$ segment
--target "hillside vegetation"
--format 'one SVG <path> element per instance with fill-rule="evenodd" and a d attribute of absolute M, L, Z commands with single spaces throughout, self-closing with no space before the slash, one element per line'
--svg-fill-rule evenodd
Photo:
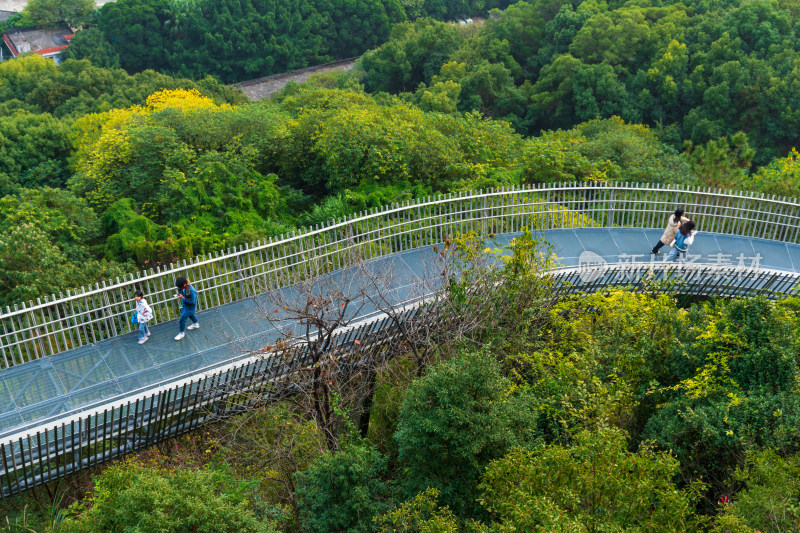
<path fill-rule="evenodd" d="M 138 65 L 123 64 L 133 76 L 95 56 L 106 46 L 91 46 L 90 60 L 69 60 L 59 66 L 35 56 L 0 64 L 0 306 L 135 270 L 183 259 L 260 239 L 371 207 L 435 193 L 556 181 L 630 181 L 749 189 L 776 195 L 800 196 L 798 173 L 795 72 L 798 50 L 797 15 L 790 6 L 775 2 L 661 4 L 540 1 L 515 3 L 480 25 L 445 24 L 423 16 L 450 17 L 495 5 L 426 2 L 372 3 L 372 8 L 399 12 L 398 19 L 387 19 L 386 34 L 362 15 L 347 17 L 333 4 L 304 7 L 376 29 L 341 28 L 328 17 L 309 17 L 307 21 L 328 21 L 344 40 L 370 35 L 359 50 L 381 44 L 363 56 L 353 73 L 327 73 L 302 86 L 291 84 L 274 100 L 249 104 L 239 90 L 222 85 L 208 74 L 232 79 L 214 67 L 178 58 L 182 70 L 165 65 L 177 52 L 233 69 L 237 61 L 276 60 L 281 54 L 225 45 L 232 56 L 190 50 L 184 41 L 218 34 L 177 24 L 217 24 L 205 11 L 252 13 L 286 23 L 291 17 L 270 3 L 160 3 L 153 0 L 123 0 L 103 6 L 93 27 L 136 34 L 104 37 L 112 55 L 142 60 Z M 338 43 L 337 38 L 316 27 L 296 32 L 297 43 Z M 261 27 L 260 22 L 233 24 L 232 19 L 224 26 L 233 32 Z M 274 67 L 279 70 L 306 65 L 308 60 L 291 60 Z M 156 73 L 150 67 L 192 77 L 199 81 Z M 357 52 L 339 51 L 313 53 L 332 58 Z M 236 42 L 252 42 L 255 37 L 243 35 Z M 369 8 L 353 3 L 354 14 Z M 70 50 L 81 51 L 80 39 Z"/>
<path fill-rule="evenodd" d="M 516 3 L 478 28 L 466 30 L 425 19 L 394 26 L 388 43 L 365 54 L 362 62 L 367 90 L 400 93 L 427 109 L 449 112 L 477 111 L 510 121 L 520 133 L 534 135 L 541 130 L 566 129 L 588 120 L 616 115 L 628 122 L 656 125 L 660 139 L 680 150 L 685 139 L 697 146 L 715 140 L 721 153 L 714 155 L 748 167 L 751 160 L 762 165 L 794 148 L 798 137 L 797 61 L 800 56 L 800 39 L 797 10 L 790 3 L 762 1 L 730 2 L 721 1 L 652 2 L 531 0 Z M 748 155 L 731 136 L 738 131 L 745 132 L 756 153 Z"/>
<path fill-rule="evenodd" d="M 69 46 L 69 57 L 90 59 L 99 66 L 121 67 L 131 73 L 151 69 L 180 76 L 199 77 L 213 75 L 226 82 L 241 81 L 359 55 L 385 41 L 393 24 L 428 16 L 444 21 L 508 5 L 508 0 L 428 0 L 209 0 L 119 0 L 101 7 L 86 30 L 79 33 Z"/>
<path fill-rule="evenodd" d="M 525 1 L 514 4 L 428 0 L 316 2 L 118 0 L 103 7 L 73 41 L 69 59 L 59 66 L 36 55 L 0 63 L 0 302 L 2 306 L 269 237 L 371 208 L 440 193 L 567 181 L 621 181 L 740 189 L 800 198 L 798 52 L 800 11 L 788 1 L 602 2 Z M 37 493 L 7 503 L 9 531 L 483 531 L 652 531 L 775 532 L 800 530 L 800 403 L 800 304 L 795 298 L 697 301 L 616 291 L 553 302 L 541 273 L 549 264 L 545 247 L 525 233 L 493 270 L 480 263 L 488 244 L 471 235 L 454 236 L 446 250 L 468 275 L 448 280 L 452 327 L 396 346 L 390 361 L 343 381 L 331 370 L 324 421 L 299 397 L 252 411 L 95 473 L 94 482 L 58 487 L 41 512 L 29 515 L 25 505 L 48 499 Z M 226 83 L 365 52 L 352 72 L 317 75 L 303 85 L 291 84 L 273 99 L 254 103 Z M 450 24 L 439 21 L 499 8 L 481 25 Z M 468 331 L 455 326 L 466 317 L 479 317 Z M 481 279 L 483 293 L 467 283 Z"/>
<path fill-rule="evenodd" d="M 374 384 L 368 374 L 342 375 L 325 363 L 327 385 L 333 391 L 331 420 L 313 418 L 312 396 L 299 395 L 279 404 L 255 405 L 248 412 L 106 469 L 95 477 L 91 496 L 39 524 L 40 530 L 67 532 L 118 531 L 262 531 L 491 532 L 514 531 L 780 532 L 800 528 L 797 483 L 800 409 L 798 343 L 800 301 L 794 298 L 773 302 L 760 298 L 687 304 L 669 296 L 614 291 L 550 301 L 548 284 L 540 278 L 542 246 L 526 234 L 512 242 L 505 264 L 495 271 L 467 261 L 467 279 L 488 275 L 490 291 L 470 292 L 468 280 L 450 286 L 450 297 L 464 315 L 483 309 L 481 327 L 450 338 L 416 338 L 436 345 L 423 365 L 409 351 L 397 350 L 394 358 L 377 367 Z M 462 257 L 472 257 L 482 243 L 468 238 L 455 241 Z M 366 412 L 363 393 L 374 389 L 372 407 Z M 33 524 L 17 514 L 15 525 Z M 368 426 L 354 426 L 367 413 Z"/>

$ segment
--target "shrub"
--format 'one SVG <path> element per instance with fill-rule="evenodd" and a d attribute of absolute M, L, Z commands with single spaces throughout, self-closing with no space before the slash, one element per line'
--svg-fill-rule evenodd
<path fill-rule="evenodd" d="M 381 533 L 456 533 L 458 529 L 456 519 L 449 507 L 439 507 L 437 501 L 439 492 L 434 489 L 427 489 L 396 509 L 376 519 L 377 531 Z"/>
<path fill-rule="evenodd" d="M 442 503 L 450 507 L 458 516 L 474 516 L 482 512 L 476 501 L 478 496 L 477 483 L 486 465 L 492 460 L 500 457 L 515 444 L 529 444 L 536 439 L 528 430 L 535 425 L 529 422 L 530 413 L 525 402 L 510 394 L 510 382 L 501 376 L 498 363 L 486 352 L 464 354 L 436 367 L 412 385 L 401 409 L 395 438 L 398 444 L 400 465 L 404 468 L 403 491 L 409 498 L 430 487 L 440 491 Z"/>
<path fill-rule="evenodd" d="M 627 452 L 627 438 L 624 432 L 614 429 L 606 429 L 595 432 L 581 431 L 573 448 L 552 445 L 532 452 L 516 449 L 487 468 L 481 487 L 483 494 L 481 501 L 500 521 L 499 528 L 503 531 L 561 531 L 565 532 L 626 531 L 672 532 L 697 530 L 699 522 L 692 512 L 701 485 L 696 483 L 681 491 L 671 482 L 679 468 L 678 461 L 668 454 L 645 449 L 637 453 Z"/>
<path fill-rule="evenodd" d="M 693 315 L 698 323 L 686 325 L 696 331 L 695 341 L 686 343 L 686 352 L 673 355 L 690 361 L 695 370 L 675 385 L 663 388 L 658 392 L 665 400 L 646 424 L 643 437 L 653 439 L 661 448 L 673 450 L 688 475 L 703 476 L 706 480 L 724 486 L 730 467 L 742 464 L 747 451 L 763 447 L 770 447 L 781 453 L 794 453 L 800 444 L 800 401 L 795 390 L 799 374 L 795 352 L 797 343 L 796 316 L 790 305 L 777 305 L 765 299 L 754 298 L 703 306 L 703 313 Z"/>
<path fill-rule="evenodd" d="M 324 453 L 305 471 L 296 475 L 296 493 L 301 523 L 304 529 L 313 532 L 325 533 L 335 531 L 363 532 L 370 531 L 373 518 L 386 510 L 389 506 L 387 501 L 390 495 L 390 488 L 384 477 L 387 472 L 387 463 L 384 457 L 374 449 L 357 443 L 349 446 L 336 453 Z"/>
<path fill-rule="evenodd" d="M 750 454 L 745 467 L 735 470 L 734 480 L 744 484 L 744 489 L 739 492 L 732 503 L 727 503 L 727 497 L 719 499 L 722 511 L 714 529 L 714 533 L 754 533 L 758 531 L 773 533 L 800 530 L 800 456 L 780 457 L 770 449 Z"/>
<path fill-rule="evenodd" d="M 93 494 L 89 500 L 91 507 L 77 518 L 65 522 L 63 532 L 72 533 L 106 531 L 181 533 L 186 532 L 199 533 L 240 532 L 264 533 L 276 531 L 270 521 L 259 521 L 249 502 L 250 485 L 237 482 L 225 473 L 208 469 L 200 470 L 187 469 L 167 470 L 148 468 L 136 462 L 129 461 L 110 467 L 97 478 Z"/>

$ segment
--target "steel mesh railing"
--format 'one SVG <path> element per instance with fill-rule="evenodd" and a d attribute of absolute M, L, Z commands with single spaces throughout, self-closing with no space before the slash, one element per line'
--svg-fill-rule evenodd
<path fill-rule="evenodd" d="M 679 294 L 702 296 L 745 297 L 760 295 L 773 299 L 795 294 L 800 284 L 800 273 L 769 269 L 722 265 L 689 264 L 656 262 L 652 264 L 644 263 L 610 263 L 594 266 L 581 266 L 558 269 L 547 274 L 553 284 L 553 294 L 558 297 L 582 293 L 590 293 L 614 287 L 627 289 L 636 292 Z"/>
<path fill-rule="evenodd" d="M 161 322 L 175 317 L 172 282 L 177 275 L 188 276 L 199 289 L 201 306 L 207 308 L 254 296 L 265 289 L 291 285 L 313 274 L 307 266 L 308 259 L 322 260 L 331 271 L 347 267 L 352 256 L 367 259 L 443 242 L 447 236 L 474 230 L 484 235 L 519 232 L 524 228 L 546 229 L 593 227 L 662 227 L 667 214 L 680 205 L 707 231 L 797 243 L 800 211 L 797 201 L 743 193 L 623 184 L 563 184 L 548 186 L 451 195 L 376 210 L 263 243 L 259 243 L 81 289 L 74 294 L 53 296 L 8 309 L 0 317 L 0 343 L 4 364 L 9 366 L 126 332 L 131 295 L 136 288 L 147 293 Z M 95 412 L 36 429 L 0 443 L 0 497 L 4 497 L 185 433 L 218 415 L 242 407 L 242 390 L 256 391 L 259 397 L 268 397 L 282 386 L 275 376 L 289 374 L 306 363 L 306 356 L 300 347 L 282 358 L 263 357 L 178 384 Z M 622 285 L 641 292 L 679 292 L 702 295 L 745 296 L 764 294 L 770 297 L 795 292 L 800 274 L 763 269 L 703 265 L 645 264 L 607 264 L 594 270 L 581 267 L 551 271 L 553 293 L 556 297 Z M 392 321 L 380 318 L 338 336 L 336 342 L 345 356 L 356 344 L 362 348 L 393 333 Z M 414 319 L 416 310 L 410 309 L 404 319 Z"/>
<path fill-rule="evenodd" d="M 267 287 L 276 288 L 292 284 L 307 276 L 306 261 L 312 258 L 325 261 L 332 271 L 344 267 L 356 248 L 365 259 L 442 242 L 446 236 L 473 230 L 483 234 L 520 231 L 524 227 L 542 229 L 594 227 L 662 227 L 667 214 L 680 205 L 690 214 L 704 231 L 798 243 L 800 227 L 800 205 L 797 200 L 746 193 L 696 188 L 662 187 L 637 184 L 603 184 L 573 183 L 454 194 L 415 201 L 373 210 L 280 237 L 154 269 L 8 307 L 0 315 L 0 364 L 6 367 L 61 352 L 132 331 L 128 321 L 135 289 L 144 291 L 155 312 L 155 324 L 178 317 L 173 285 L 176 276 L 188 277 L 198 290 L 201 308 L 209 308 L 256 295 Z"/>
<path fill-rule="evenodd" d="M 288 376 L 309 365 L 309 355 L 302 345 L 285 352 L 261 357 L 176 384 L 122 403 L 112 404 L 93 413 L 39 428 L 0 442 L 0 498 L 16 494 L 42 484 L 95 466 L 186 433 L 221 416 L 247 408 L 253 401 L 268 401 L 282 396 L 283 383 L 279 376 Z M 668 263 L 642 264 L 605 264 L 594 268 L 578 267 L 559 269 L 550 273 L 552 294 L 556 298 L 620 286 L 638 292 L 744 297 L 758 295 L 774 298 L 794 292 L 800 283 L 800 274 L 766 269 L 691 264 L 685 265 Z M 368 350 L 380 347 L 387 337 L 398 334 L 397 322 L 418 319 L 418 308 L 410 307 L 394 318 L 381 317 L 335 336 L 332 346 L 344 362 L 354 350 Z"/>

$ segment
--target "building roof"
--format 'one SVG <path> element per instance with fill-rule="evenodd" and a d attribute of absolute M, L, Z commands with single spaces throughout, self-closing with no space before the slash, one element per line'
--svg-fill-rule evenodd
<path fill-rule="evenodd" d="M 15 57 L 23 53 L 32 52 L 42 55 L 47 55 L 59 52 L 68 46 L 68 42 L 74 35 L 71 29 L 66 26 L 53 29 L 40 29 L 36 28 L 10 29 L 2 37 Z"/>
<path fill-rule="evenodd" d="M 4 22 L 5 21 L 12 15 L 16 13 L 15 11 L 0 10 L 0 22 Z"/>

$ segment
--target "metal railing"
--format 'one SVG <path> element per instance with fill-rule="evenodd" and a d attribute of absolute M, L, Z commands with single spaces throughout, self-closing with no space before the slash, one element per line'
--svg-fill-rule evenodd
<path fill-rule="evenodd" d="M 600 184 L 574 183 L 454 194 L 419 200 L 373 210 L 294 233 L 151 270 L 12 306 L 0 314 L 0 365 L 6 367 L 58 353 L 132 331 L 128 319 L 133 308 L 132 295 L 138 289 L 144 292 L 155 312 L 155 324 L 178 317 L 174 281 L 179 275 L 190 279 L 199 292 L 200 307 L 204 309 L 254 296 L 266 287 L 276 288 L 290 285 L 308 276 L 307 259 L 324 259 L 332 271 L 346 266 L 354 248 L 365 259 L 443 242 L 446 236 L 474 230 L 483 235 L 520 231 L 524 227 L 540 229 L 595 227 L 629 227 L 662 228 L 668 214 L 678 206 L 683 207 L 704 231 L 797 243 L 800 238 L 800 205 L 797 200 L 737 192 L 695 188 L 661 187 L 637 184 Z"/>
<path fill-rule="evenodd" d="M 200 290 L 201 305 L 207 308 L 256 295 L 267 287 L 284 287 L 311 276 L 306 259 L 324 259 L 331 271 L 344 268 L 352 256 L 367 259 L 443 242 L 447 236 L 474 230 L 484 235 L 518 232 L 527 227 L 542 230 L 570 227 L 662 227 L 666 214 L 680 205 L 707 231 L 797 243 L 800 214 L 799 203 L 783 199 L 696 189 L 658 188 L 641 185 L 574 184 L 451 195 L 372 211 L 291 235 L 133 276 L 10 309 L 0 316 L 0 343 L 7 366 L 126 332 L 133 290 L 142 289 L 149 295 L 159 320 L 174 318 L 171 283 L 178 274 L 189 277 Z M 304 345 L 287 352 L 262 356 L 126 400 L 90 414 L 34 429 L 0 443 L 0 498 L 102 463 L 187 432 L 219 416 L 247 407 L 249 402 L 281 397 L 283 379 L 309 364 Z M 560 269 L 550 273 L 554 297 L 622 285 L 639 292 L 678 292 L 701 295 L 746 296 L 762 294 L 772 297 L 796 291 L 800 274 L 765 269 L 698 265 L 625 263 Z M 397 334 L 395 320 L 377 317 L 370 322 L 336 336 L 335 344 L 343 360 L 355 350 L 379 347 L 386 337 Z M 401 320 L 418 319 L 416 308 L 405 310 Z"/>
<path fill-rule="evenodd" d="M 0 498 L 11 496 L 37 486 L 104 463 L 194 430 L 199 426 L 248 408 L 258 402 L 267 402 L 286 396 L 286 383 L 281 377 L 291 376 L 312 363 L 304 345 L 299 345 L 290 350 L 252 358 L 246 362 L 190 379 L 84 416 L 79 416 L 0 442 Z M 800 274 L 766 269 L 671 263 L 639 264 L 622 263 L 591 267 L 565 268 L 550 272 L 552 294 L 556 298 L 617 287 L 644 293 L 674 293 L 739 297 L 762 295 L 773 298 L 794 292 L 800 283 Z M 397 324 L 433 315 L 418 313 L 419 307 L 412 306 L 395 317 L 380 317 L 335 336 L 332 345 L 343 365 L 341 371 L 347 372 L 346 363 L 355 351 L 380 349 L 389 337 L 400 334 Z"/>
<path fill-rule="evenodd" d="M 558 269 L 547 274 L 553 284 L 553 294 L 558 297 L 582 293 L 590 293 L 615 287 L 641 293 L 663 293 L 702 296 L 737 297 L 749 297 L 759 295 L 774 299 L 795 294 L 800 284 L 800 273 L 769 269 L 722 265 L 689 264 L 656 262 L 651 264 L 645 263 L 611 263 L 595 266 L 581 266 Z"/>
<path fill-rule="evenodd" d="M 173 384 L 166 388 L 97 410 L 92 414 L 74 417 L 0 442 L 0 499 L 23 492 L 37 486 L 101 464 L 191 431 L 208 422 L 240 411 L 253 405 L 284 397 L 287 393 L 285 381 L 278 378 L 295 374 L 312 363 L 306 344 L 264 356 L 254 356 L 248 361 Z M 341 363 L 341 371 L 348 372 L 347 361 L 355 351 L 373 350 L 397 331 L 396 321 L 412 320 L 417 314 L 417 308 L 410 308 L 391 318 L 386 316 L 333 336 L 331 346 Z"/>

